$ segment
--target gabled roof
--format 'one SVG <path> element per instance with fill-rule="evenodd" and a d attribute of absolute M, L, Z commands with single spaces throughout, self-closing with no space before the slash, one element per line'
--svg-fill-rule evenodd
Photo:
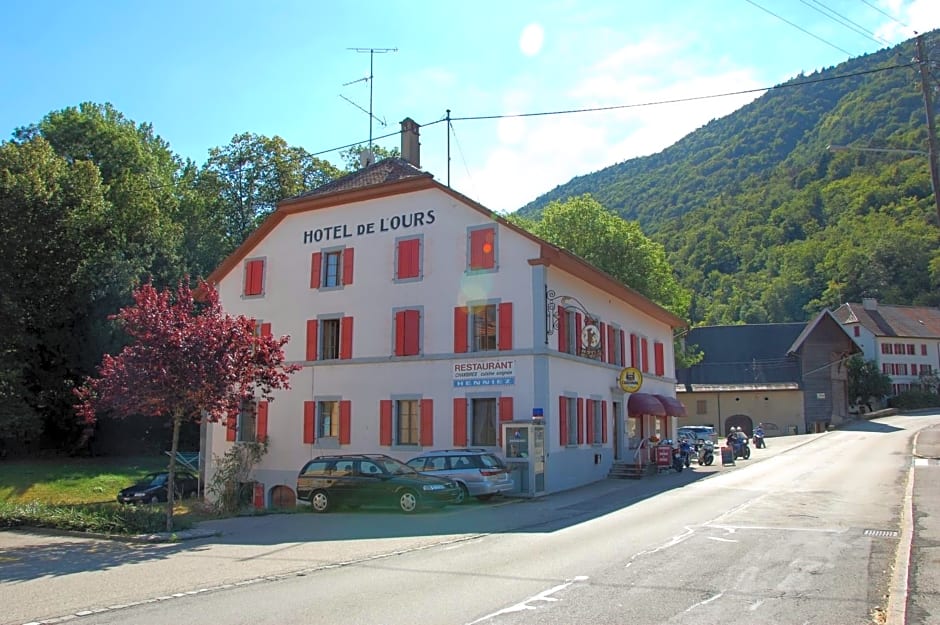
<path fill-rule="evenodd" d="M 852 346 L 852 353 L 862 353 L 861 348 L 857 346 L 852 338 L 831 312 L 827 310 L 823 310 L 810 322 L 806 325 L 804 329 L 790 347 L 787 354 L 797 353 L 802 345 L 810 334 L 823 324 L 831 324 L 833 328 L 845 335 L 848 344 Z"/>
<path fill-rule="evenodd" d="M 843 324 L 857 323 L 877 337 L 886 337 L 940 339 L 940 308 L 921 306 L 901 306 L 876 303 L 867 307 L 859 303 L 847 303 L 842 305 L 833 312 L 834 318 Z"/>
<path fill-rule="evenodd" d="M 433 178 L 431 174 L 423 171 L 402 158 L 387 158 L 378 162 L 296 196 L 284 201 L 288 201 L 371 186 L 417 176 Z"/>
<path fill-rule="evenodd" d="M 501 225 L 540 245 L 540 256 L 529 260 L 530 265 L 552 266 L 575 276 L 675 329 L 688 326 L 684 320 L 574 254 L 554 245 L 515 225 L 483 206 L 435 180 L 433 176 L 397 157 L 383 160 L 298 196 L 284 200 L 278 204 L 277 209 L 264 220 L 255 231 L 208 276 L 207 283 L 217 284 L 237 266 L 285 217 L 295 214 L 426 190 L 437 190 L 482 213 Z"/>
<path fill-rule="evenodd" d="M 694 327 L 685 338 L 687 344 L 697 346 L 704 354 L 703 361 L 689 368 L 676 371 L 680 383 L 691 385 L 730 385 L 765 386 L 769 383 L 799 383 L 801 379 L 799 360 L 790 354 L 790 349 L 800 336 L 807 324 L 801 323 L 782 323 L 778 324 L 759 324 Z"/>

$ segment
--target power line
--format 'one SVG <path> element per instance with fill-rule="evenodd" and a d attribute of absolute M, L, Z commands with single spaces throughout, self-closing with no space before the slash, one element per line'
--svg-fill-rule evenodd
<path fill-rule="evenodd" d="M 834 44 L 823 38 L 816 35 L 809 31 L 762 6 L 751 0 L 744 0 L 747 2 L 778 19 L 790 25 L 804 33 L 844 53 L 850 57 L 853 57 L 852 53 Z"/>
<path fill-rule="evenodd" d="M 845 16 L 828 7 L 818 0 L 801 0 L 802 3 L 830 19 L 852 31 L 865 37 L 876 43 L 884 45 L 890 45 L 890 43 L 864 27 Z"/>
<path fill-rule="evenodd" d="M 860 0 L 865 4 L 879 13 L 905 28 L 910 28 L 908 25 L 898 20 L 892 15 L 884 11 L 879 7 L 873 4 L 867 0 Z"/>
<path fill-rule="evenodd" d="M 674 104 L 763 92 L 768 92 L 800 87 L 808 85 L 863 76 L 881 72 L 914 67 L 917 63 L 913 62 L 859 71 L 835 76 L 815 78 L 772 86 L 714 94 L 630 104 L 536 112 L 530 113 L 499 114 L 459 117 L 442 117 L 426 124 L 419 124 L 423 128 L 430 127 L 445 121 L 476 121 L 560 115 L 583 113 L 600 112 Z M 363 144 L 363 140 L 320 151 L 310 154 L 316 156 L 349 148 Z M 399 135 L 401 131 L 396 131 L 373 138 L 377 140 Z"/>

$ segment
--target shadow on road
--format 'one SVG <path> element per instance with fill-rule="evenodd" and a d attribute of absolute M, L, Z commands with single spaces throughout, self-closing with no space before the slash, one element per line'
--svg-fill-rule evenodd
<path fill-rule="evenodd" d="M 51 576 L 60 576 L 89 571 L 99 571 L 123 565 L 166 558 L 177 551 L 199 549 L 197 545 L 171 544 L 141 544 L 103 540 L 72 540 L 65 538 L 50 543 L 47 536 L 37 536 L 35 542 L 29 539 L 32 535 L 10 530 L 11 535 L 21 539 L 15 547 L 0 548 L 0 582 L 22 581 Z"/>

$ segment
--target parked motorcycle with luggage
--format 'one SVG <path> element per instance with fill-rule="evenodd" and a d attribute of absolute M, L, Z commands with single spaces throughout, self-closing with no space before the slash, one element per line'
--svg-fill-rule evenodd
<path fill-rule="evenodd" d="M 698 464 L 701 466 L 710 466 L 714 461 L 714 443 L 710 440 L 703 441 L 699 441 L 696 447 L 696 452 Z"/>

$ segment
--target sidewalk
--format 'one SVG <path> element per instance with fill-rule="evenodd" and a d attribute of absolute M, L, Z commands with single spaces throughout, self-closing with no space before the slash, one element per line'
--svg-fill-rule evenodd
<path fill-rule="evenodd" d="M 910 506 L 912 530 L 907 577 L 906 615 L 905 624 L 924 624 L 940 622 L 940 595 L 936 592 L 940 585 L 940 567 L 935 563 L 940 562 L 940 480 L 940 426 L 920 431 L 915 440 L 913 452 L 914 458 L 910 478 L 913 482 Z"/>

